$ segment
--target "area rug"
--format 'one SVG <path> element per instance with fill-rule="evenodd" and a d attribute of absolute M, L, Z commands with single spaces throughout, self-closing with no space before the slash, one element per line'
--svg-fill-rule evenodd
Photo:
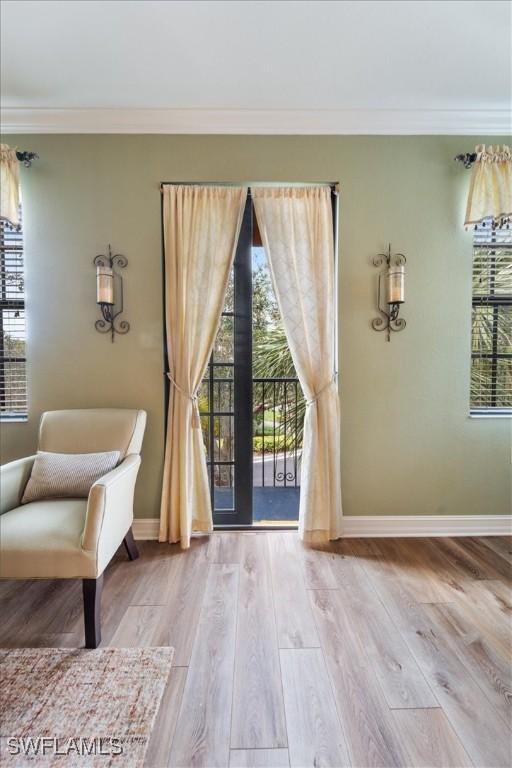
<path fill-rule="evenodd" d="M 131 768 L 141 766 L 171 667 L 174 648 L 113 648 L 97 650 L 47 648 L 0 649 L 0 762 L 3 767 L 21 768 L 25 766 L 59 766 L 89 768 L 112 766 Z"/>

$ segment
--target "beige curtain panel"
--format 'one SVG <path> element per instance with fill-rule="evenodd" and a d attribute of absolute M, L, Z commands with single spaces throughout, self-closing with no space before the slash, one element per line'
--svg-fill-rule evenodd
<path fill-rule="evenodd" d="M 16 228 L 19 224 L 19 204 L 20 200 L 19 179 L 19 163 L 16 155 L 16 151 L 5 144 L 0 144 L 0 218 L 6 220 Z"/>
<path fill-rule="evenodd" d="M 160 541 L 181 542 L 182 548 L 189 548 L 192 533 L 212 531 L 212 514 L 206 460 L 197 399 L 198 391 L 208 363 L 218 328 L 227 284 L 235 253 L 247 193 L 246 189 L 229 187 L 164 185 L 163 190 L 163 214 L 165 259 L 166 325 L 170 389 L 159 537 Z"/>
<path fill-rule="evenodd" d="M 334 308 L 335 284 L 333 223 L 330 187 L 256 188 L 252 190 L 255 211 L 262 239 L 270 264 L 273 283 L 293 361 L 307 402 L 304 430 L 301 471 L 301 487 L 299 517 L 299 534 L 304 541 L 316 543 L 338 538 L 342 532 L 340 469 L 340 425 L 339 402 L 335 377 L 335 341 Z"/>
<path fill-rule="evenodd" d="M 475 150 L 477 154 L 477 158 L 473 167 L 467 204 L 465 220 L 465 225 L 476 224 L 487 218 L 491 217 L 496 220 L 512 216 L 512 154 L 509 146 L 492 146 L 478 145 Z"/>

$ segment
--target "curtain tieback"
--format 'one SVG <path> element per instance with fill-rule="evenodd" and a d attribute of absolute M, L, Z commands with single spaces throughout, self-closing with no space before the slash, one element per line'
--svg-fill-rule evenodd
<path fill-rule="evenodd" d="M 192 426 L 195 428 L 200 428 L 200 419 L 198 403 L 198 396 L 197 391 L 195 394 L 191 394 L 182 388 L 175 380 L 169 372 L 167 372 L 167 376 L 171 383 L 178 392 L 184 397 L 188 399 L 192 402 L 193 406 Z"/>
<path fill-rule="evenodd" d="M 335 372 L 329 381 L 310 399 L 306 401 L 306 406 L 310 406 L 316 403 L 322 394 L 329 388 L 331 384 L 335 383 L 337 376 L 337 372 Z"/>

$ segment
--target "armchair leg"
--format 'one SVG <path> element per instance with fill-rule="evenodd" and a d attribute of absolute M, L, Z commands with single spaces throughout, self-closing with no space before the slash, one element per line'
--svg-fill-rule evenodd
<path fill-rule="evenodd" d="M 131 526 L 123 540 L 129 559 L 132 561 L 139 557 L 139 553 L 133 536 L 133 532 Z"/>
<path fill-rule="evenodd" d="M 85 623 L 85 647 L 91 649 L 97 648 L 101 641 L 101 596 L 103 584 L 103 574 L 96 579 L 83 579 L 84 625 Z"/>

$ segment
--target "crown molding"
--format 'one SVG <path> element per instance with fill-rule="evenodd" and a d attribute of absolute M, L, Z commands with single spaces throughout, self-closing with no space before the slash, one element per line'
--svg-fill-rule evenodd
<path fill-rule="evenodd" d="M 3 107 L 1 115 L 1 128 L 3 133 L 22 134 L 68 133 L 161 134 L 212 134 L 355 135 L 508 135 L 512 129 L 512 116 L 509 110 L 254 110 L 162 109 L 64 109 Z"/>

